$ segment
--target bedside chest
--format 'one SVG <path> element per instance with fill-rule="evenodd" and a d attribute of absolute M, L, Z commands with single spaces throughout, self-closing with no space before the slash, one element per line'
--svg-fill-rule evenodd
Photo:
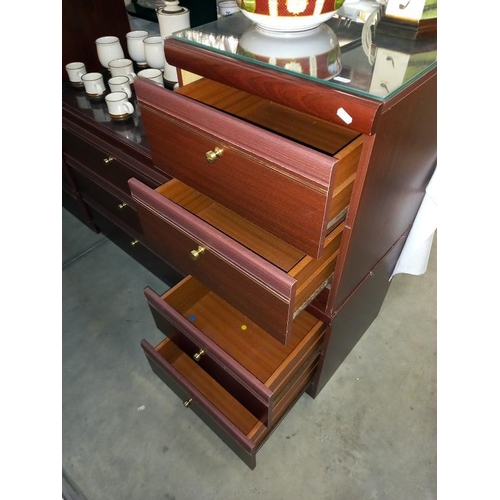
<path fill-rule="evenodd" d="M 179 69 L 180 87 L 173 93 L 148 81 L 136 80 L 135 89 L 154 168 L 165 175 L 165 181 L 154 184 L 139 176 L 128 179 L 134 213 L 144 244 L 186 277 L 162 296 L 146 287 L 145 294 L 156 324 L 167 338 L 155 347 L 144 339 L 141 345 L 155 374 L 253 469 L 257 452 L 304 391 L 315 398 L 377 315 L 389 287 L 389 277 L 403 246 L 436 164 L 436 81 L 435 40 L 409 46 L 401 40 L 400 50 L 420 53 L 416 63 L 405 71 L 403 80 L 389 89 L 371 86 L 373 67 L 358 38 L 342 46 L 342 73 L 329 81 L 304 76 L 243 55 L 206 45 L 206 40 L 237 38 L 252 26 L 238 14 L 192 31 L 181 32 L 164 41 L 167 61 Z M 375 39 L 375 44 L 389 43 L 396 52 L 399 42 Z M 375 81 L 386 81 L 378 70 Z"/>

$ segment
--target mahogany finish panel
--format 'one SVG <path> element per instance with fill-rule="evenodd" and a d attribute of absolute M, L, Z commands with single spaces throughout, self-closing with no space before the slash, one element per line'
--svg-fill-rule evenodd
<path fill-rule="evenodd" d="M 317 257 L 322 253 L 334 181 L 336 159 L 259 128 L 175 93 L 166 91 L 153 83 L 143 80 L 135 83 L 143 121 L 148 137 L 155 166 L 261 227 L 308 254 Z M 210 164 L 206 158 L 207 151 L 214 151 L 216 147 L 223 149 L 222 156 Z"/>
<path fill-rule="evenodd" d="M 365 141 L 346 223 L 346 227 L 329 307 L 330 311 L 336 311 L 353 291 L 413 222 L 437 162 L 437 106 L 436 71 L 434 70 L 420 80 L 419 85 L 406 90 L 404 96 L 398 95 L 384 104 L 384 112 L 380 115 L 376 134 Z"/>
<path fill-rule="evenodd" d="M 170 64 L 177 67 L 253 94 L 263 96 L 272 101 L 356 131 L 362 133 L 371 134 L 374 128 L 379 108 L 381 103 L 363 97 L 351 95 L 345 92 L 285 73 L 238 60 L 178 41 L 173 38 L 165 39 L 165 55 Z M 337 114 L 338 108 L 343 108 L 353 119 L 350 124 L 345 123 Z"/>

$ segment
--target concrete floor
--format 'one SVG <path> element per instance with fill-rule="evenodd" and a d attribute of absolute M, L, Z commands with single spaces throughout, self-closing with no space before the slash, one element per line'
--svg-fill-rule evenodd
<path fill-rule="evenodd" d="M 149 286 L 158 293 L 165 291 L 166 285 L 105 238 L 93 233 L 63 209 L 63 359 L 62 458 L 63 472 L 82 498 L 89 500 L 229 500 L 235 499 L 316 500 L 430 500 L 436 498 L 436 239 L 427 272 L 424 276 L 396 275 L 379 316 L 316 400 L 304 395 L 257 455 L 257 468 L 252 472 L 190 411 L 163 384 L 152 372 L 139 345 L 142 337 L 155 344 L 164 338 L 155 327 L 143 294 L 143 287 Z"/>

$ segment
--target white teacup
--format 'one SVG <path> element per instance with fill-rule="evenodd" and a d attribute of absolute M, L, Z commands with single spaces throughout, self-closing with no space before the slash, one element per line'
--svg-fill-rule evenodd
<path fill-rule="evenodd" d="M 143 41 L 145 49 L 145 54 L 147 63 L 150 68 L 160 69 L 164 68 L 165 59 L 164 52 L 164 41 L 162 37 L 157 35 L 146 37 Z"/>
<path fill-rule="evenodd" d="M 84 85 L 87 96 L 93 98 L 97 98 L 101 97 L 106 93 L 106 89 L 103 78 L 102 73 L 92 72 L 84 74 L 81 78 Z"/>
<path fill-rule="evenodd" d="M 122 48 L 120 42 L 119 38 L 115 36 L 104 36 L 95 40 L 98 58 L 101 65 L 107 69 L 110 61 L 121 58 L 124 58 L 124 53 Z"/>
<path fill-rule="evenodd" d="M 124 58 L 121 58 L 110 61 L 108 65 L 112 77 L 120 76 L 124 76 L 128 77 L 130 83 L 134 83 L 133 82 L 137 76 L 134 72 L 133 63 L 131 59 Z"/>
<path fill-rule="evenodd" d="M 176 67 L 172 66 L 166 61 L 165 60 L 163 76 L 165 80 L 169 82 L 176 83 L 178 82 L 177 69 Z"/>
<path fill-rule="evenodd" d="M 240 11 L 240 10 L 235 0 L 228 0 L 226 1 L 219 2 L 217 6 L 218 8 L 219 13 L 221 17 L 226 17 L 231 15 Z"/>
<path fill-rule="evenodd" d="M 145 48 L 143 40 L 149 36 L 149 32 L 145 30 L 137 30 L 126 33 L 127 43 L 127 50 L 130 58 L 135 61 L 138 67 L 143 68 L 147 67 L 147 64 L 145 52 Z"/>
<path fill-rule="evenodd" d="M 121 91 L 126 93 L 129 99 L 132 95 L 132 92 L 128 76 L 117 76 L 109 79 L 108 82 L 111 92 L 117 92 Z"/>
<path fill-rule="evenodd" d="M 149 69 L 145 69 L 138 72 L 138 77 L 148 79 L 153 81 L 159 85 L 164 86 L 162 73 L 159 69 L 153 68 L 147 68 Z"/>
<path fill-rule="evenodd" d="M 108 109 L 110 115 L 114 120 L 121 121 L 129 118 L 134 112 L 134 108 L 132 104 L 128 101 L 128 97 L 126 93 L 120 91 L 118 92 L 112 92 L 108 94 L 105 98 Z"/>
<path fill-rule="evenodd" d="M 84 86 L 81 77 L 86 73 L 87 73 L 85 64 L 81 62 L 71 62 L 65 66 L 68 76 L 72 86 L 76 88 L 83 88 Z"/>

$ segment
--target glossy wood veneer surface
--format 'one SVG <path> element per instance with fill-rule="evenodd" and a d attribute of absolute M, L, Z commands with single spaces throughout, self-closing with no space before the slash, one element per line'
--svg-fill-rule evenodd
<path fill-rule="evenodd" d="M 437 121 L 437 75 L 434 69 L 415 84 L 385 103 L 378 122 L 377 133 L 365 141 L 346 223 L 346 228 L 339 261 L 339 270 L 334 280 L 329 308 L 330 312 L 338 310 L 353 291 L 413 222 L 424 196 L 425 190 L 437 163 L 436 131 Z"/>
<path fill-rule="evenodd" d="M 341 151 L 338 158 L 315 150 L 288 139 L 191 99 L 164 90 L 148 82 L 138 82 L 136 86 L 145 127 L 148 133 L 153 160 L 156 166 L 224 206 L 311 256 L 319 257 L 323 250 L 325 234 L 332 220 L 348 206 L 348 196 L 332 201 L 337 172 L 347 163 L 349 167 L 356 166 L 362 143 L 358 142 L 357 147 Z M 336 148 L 354 141 L 355 134 L 344 132 L 337 140 Z M 206 153 L 218 149 L 223 153 L 211 163 L 207 162 Z M 333 204 L 338 212 L 331 214 L 330 209 Z M 304 141 L 305 134 L 296 134 Z M 351 155 L 356 158 L 352 161 L 348 160 Z M 299 124 L 291 130 L 299 130 Z M 293 125 L 293 116 L 289 119 Z"/>
<path fill-rule="evenodd" d="M 271 335 L 283 342 L 287 342 L 293 318 L 329 281 L 334 272 L 344 224 L 339 225 L 327 236 L 325 250 L 321 258 L 317 259 L 302 255 L 288 272 L 260 256 L 228 235 L 209 225 L 195 214 L 189 212 L 190 207 L 177 205 L 161 194 L 132 179 L 129 183 L 134 199 L 137 204 L 143 230 L 149 246 L 186 274 L 194 276 L 258 324 Z M 196 261 L 192 259 L 191 252 L 201 246 L 205 250 Z M 225 222 L 227 218 L 240 218 L 228 211 L 221 220 Z M 230 225 L 241 230 L 244 220 Z M 183 185 L 175 179 L 166 184 Z M 158 191 L 165 193 L 163 185 Z M 192 191 L 185 185 L 186 191 Z"/>
<path fill-rule="evenodd" d="M 226 56 L 198 47 L 194 47 L 180 41 L 171 38 L 165 40 L 164 45 L 166 58 L 170 64 L 210 79 L 256 95 L 263 96 L 272 101 L 345 127 L 360 133 L 371 134 L 373 129 L 376 125 L 377 116 L 381 103 L 345 92 L 304 79 Z M 344 108 L 354 120 L 349 124 L 345 123 L 337 114 L 338 108 Z"/>

